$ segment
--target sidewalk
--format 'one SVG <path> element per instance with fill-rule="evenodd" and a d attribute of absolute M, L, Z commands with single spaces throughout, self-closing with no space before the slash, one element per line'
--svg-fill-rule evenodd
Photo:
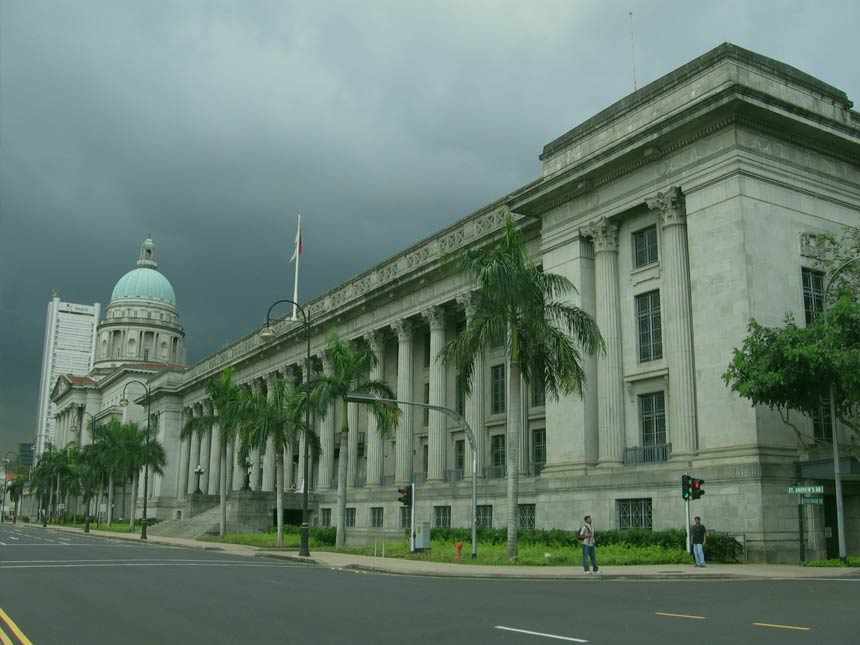
<path fill-rule="evenodd" d="M 600 567 L 600 574 L 586 576 L 580 566 L 493 566 L 468 564 L 446 563 L 355 555 L 322 551 L 312 552 L 311 557 L 302 557 L 294 550 L 263 549 L 241 545 L 208 542 L 162 536 L 150 536 L 145 543 L 149 544 L 216 551 L 249 557 L 263 557 L 288 560 L 333 568 L 394 574 L 440 577 L 513 579 L 535 580 L 595 579 L 665 579 L 826 579 L 847 578 L 860 579 L 860 568 L 810 568 L 796 565 L 752 564 L 711 564 L 702 569 L 689 565 L 641 565 Z M 90 536 L 141 542 L 139 534 L 109 532 L 91 529 Z M 50 529 L 82 534 L 81 529 L 51 525 Z"/>

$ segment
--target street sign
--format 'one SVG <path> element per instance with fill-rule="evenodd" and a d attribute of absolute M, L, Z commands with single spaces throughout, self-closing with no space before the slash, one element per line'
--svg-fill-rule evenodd
<path fill-rule="evenodd" d="M 788 494 L 820 494 L 824 492 L 824 488 L 823 485 L 814 485 L 810 486 L 788 486 Z"/>
<path fill-rule="evenodd" d="M 801 497 L 801 503 L 805 505 L 823 505 L 824 500 L 820 497 Z"/>

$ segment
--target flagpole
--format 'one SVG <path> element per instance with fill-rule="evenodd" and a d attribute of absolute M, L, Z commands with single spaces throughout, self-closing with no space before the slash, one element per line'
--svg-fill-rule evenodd
<path fill-rule="evenodd" d="M 294 250 L 295 262 L 294 291 L 293 296 L 293 307 L 292 320 L 294 321 L 298 320 L 297 315 L 298 290 L 299 268 L 301 253 L 301 215 L 299 212 L 298 217 L 298 227 L 295 251 Z"/>

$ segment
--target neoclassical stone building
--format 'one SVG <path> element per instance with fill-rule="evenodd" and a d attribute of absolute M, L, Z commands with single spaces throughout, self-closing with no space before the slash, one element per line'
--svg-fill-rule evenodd
<path fill-rule="evenodd" d="M 323 344 L 330 329 L 373 348 L 380 360 L 374 376 L 386 379 L 400 399 L 444 405 L 461 411 L 476 434 L 478 470 L 472 473 L 470 447 L 460 426 L 439 414 L 407 406 L 394 436 L 383 440 L 363 407 L 350 403 L 349 454 L 337 454 L 338 411 L 316 422 L 322 451 L 306 474 L 298 458 L 303 446 L 291 446 L 285 457 L 286 482 L 310 486 L 313 525 L 333 522 L 337 460 L 348 459 L 347 523 L 352 541 L 401 536 L 405 513 L 396 499 L 398 483 L 417 481 L 417 516 L 437 526 L 469 526 L 472 477 L 478 477 L 478 522 L 502 527 L 507 517 L 505 490 L 506 366 L 502 348 L 488 347 L 477 369 L 473 394 L 465 397 L 453 372 L 434 358 L 468 318 L 470 284 L 443 264 L 448 252 L 493 242 L 507 213 L 518 218 L 533 258 L 546 270 L 566 276 L 579 288 L 572 301 L 594 315 L 606 340 L 605 356 L 584 359 L 588 382 L 582 397 L 547 398 L 538 383 L 525 388 L 520 469 L 520 521 L 523 526 L 574 529 L 588 512 L 599 528 L 680 527 L 685 523 L 679 476 L 685 471 L 705 480 L 706 496 L 693 507 L 710 529 L 738 534 L 752 560 L 796 561 L 799 553 L 798 499 L 786 489 L 799 481 L 824 484 L 824 506 L 804 506 L 806 552 L 821 555 L 834 549 L 833 463 L 827 471 L 827 439 L 824 419 L 801 419 L 798 425 L 811 439 L 803 442 L 771 410 L 752 407 L 726 389 L 721 377 L 751 318 L 777 325 L 788 310 L 802 320 L 806 309 L 820 305 L 823 290 L 809 235 L 860 224 L 860 117 L 844 92 L 786 65 L 726 43 L 630 95 L 544 146 L 542 176 L 305 305 L 311 324 L 314 369 L 330 370 Z M 116 414 L 120 391 L 130 379 L 145 380 L 152 393 L 151 410 L 170 460 L 164 476 L 154 476 L 149 487 L 149 514 L 186 523 L 215 504 L 219 471 L 216 437 L 180 442 L 182 421 L 209 408 L 204 386 L 229 365 L 238 383 L 264 393 L 274 377 L 301 373 L 306 350 L 301 325 L 285 318 L 276 323 L 277 341 L 264 345 L 256 329 L 223 350 L 189 367 L 179 366 L 183 333 L 176 318 L 175 300 L 148 295 L 147 316 L 130 319 L 138 295 L 125 290 L 127 276 L 118 283 L 100 330 L 96 375 L 60 381 L 53 399 L 71 421 L 83 406 L 94 415 Z M 272 447 L 254 452 L 250 467 L 251 493 L 242 491 L 246 469 L 229 449 L 230 522 L 261 527 L 272 523 L 274 468 Z M 846 461 L 845 504 L 849 552 L 860 550 L 860 469 Z M 301 495 L 288 495 L 289 519 L 295 519 Z M 139 404 L 129 414 L 144 418 Z M 195 495 L 199 464 L 201 495 Z"/>

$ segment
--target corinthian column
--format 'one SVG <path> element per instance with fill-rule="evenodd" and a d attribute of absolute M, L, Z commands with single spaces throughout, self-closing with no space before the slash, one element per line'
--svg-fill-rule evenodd
<path fill-rule="evenodd" d="M 471 391 L 467 396 L 465 402 L 465 419 L 474 434 L 477 469 L 477 476 L 482 478 L 484 466 L 485 437 L 484 420 L 484 357 L 482 352 L 475 360 L 473 366 Z M 471 293 L 458 299 L 464 307 L 468 324 L 474 315 L 474 306 Z M 465 473 L 469 476 L 473 476 L 472 469 L 472 445 L 467 441 L 465 457 Z"/>
<path fill-rule="evenodd" d="M 376 418 L 372 413 L 367 413 L 367 420 L 366 447 L 367 463 L 366 474 L 368 486 L 378 486 L 382 484 L 384 458 L 383 440 L 378 430 Z M 371 350 L 378 359 L 377 365 L 371 368 L 370 379 L 374 381 L 382 381 L 384 377 L 384 342 L 382 332 L 374 331 L 365 336 Z"/>
<path fill-rule="evenodd" d="M 268 492 L 274 491 L 275 475 L 275 450 L 273 438 L 269 437 L 266 444 L 263 465 L 263 477 L 262 490 Z M 270 402 L 274 397 L 275 379 L 276 375 L 272 373 L 266 376 L 267 394 L 267 398 Z"/>
<path fill-rule="evenodd" d="M 446 369 L 438 357 L 445 343 L 445 313 L 441 306 L 432 306 L 423 314 L 429 324 L 430 332 L 429 403 L 435 405 L 444 407 L 446 402 Z M 446 464 L 447 428 L 447 417 L 443 413 L 431 410 L 429 414 L 429 432 L 428 481 L 443 481 Z"/>
<path fill-rule="evenodd" d="M 588 226 L 588 234 L 592 237 L 595 259 L 596 312 L 596 321 L 605 341 L 606 352 L 597 358 L 598 384 L 598 412 L 599 460 L 601 464 L 610 465 L 620 463 L 623 457 L 624 439 L 624 407 L 618 264 L 618 227 L 603 218 Z"/>
<path fill-rule="evenodd" d="M 674 187 L 647 202 L 648 207 L 657 214 L 662 226 L 662 241 L 664 276 L 661 303 L 666 337 L 664 345 L 666 361 L 669 372 L 668 428 L 673 446 L 673 456 L 685 457 L 695 453 L 697 448 L 697 437 L 691 318 L 691 308 L 685 200 L 680 188 Z"/>
<path fill-rule="evenodd" d="M 336 406 L 332 403 L 328 408 L 325 418 L 321 421 L 321 453 L 319 461 L 319 469 L 317 481 L 319 490 L 326 490 L 330 489 L 334 471 L 334 439 L 336 423 Z M 323 352 L 322 357 L 323 371 L 325 375 L 330 376 L 334 374 L 334 366 L 327 353 Z M 340 455 L 339 459 L 346 459 L 347 455 Z"/>
<path fill-rule="evenodd" d="M 406 401 L 411 401 L 413 397 L 413 367 L 412 344 L 412 330 L 411 323 L 406 319 L 396 321 L 394 325 L 398 338 L 397 398 Z M 414 406 L 406 405 L 401 407 L 402 412 L 396 434 L 396 453 L 395 476 L 396 483 L 410 483 L 413 466 L 413 436 Z"/>

